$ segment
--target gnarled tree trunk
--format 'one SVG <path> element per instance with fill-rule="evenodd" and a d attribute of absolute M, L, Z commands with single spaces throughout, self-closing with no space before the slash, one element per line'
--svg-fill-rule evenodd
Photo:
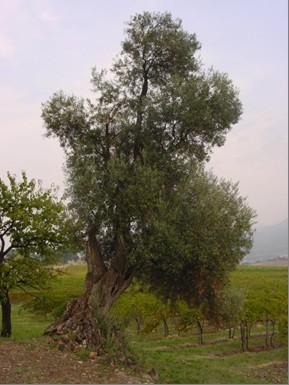
<path fill-rule="evenodd" d="M 63 336 L 68 337 L 70 342 L 95 349 L 101 349 L 105 340 L 107 337 L 104 325 L 105 321 L 105 316 L 114 302 L 119 296 L 130 284 L 133 276 L 131 271 L 126 265 L 126 251 L 123 243 L 120 238 L 116 243 L 116 253 L 111 262 L 109 268 L 104 264 L 95 235 L 95 231 L 92 230 L 88 236 L 86 256 L 88 269 L 86 276 L 85 289 L 84 293 L 78 298 L 73 300 L 67 307 L 63 315 L 52 324 L 45 332 L 46 335 Z"/>

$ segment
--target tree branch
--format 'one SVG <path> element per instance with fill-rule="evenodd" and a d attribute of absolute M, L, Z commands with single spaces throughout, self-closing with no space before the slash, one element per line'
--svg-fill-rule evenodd
<path fill-rule="evenodd" d="M 92 275 L 93 279 L 93 280 L 97 280 L 99 276 L 101 276 L 107 270 L 105 266 L 104 262 L 100 249 L 99 244 L 96 238 L 96 229 L 93 225 L 88 233 L 88 238 L 87 242 L 86 255 L 88 269 L 87 273 L 87 277 Z"/>
<path fill-rule="evenodd" d="M 4 258 L 14 247 L 15 246 L 11 245 L 3 252 L 3 260 Z"/>
<path fill-rule="evenodd" d="M 2 262 L 2 258 L 1 257 L 4 251 L 5 246 L 5 242 L 3 237 L 4 236 L 0 235 L 1 244 L 0 255 L 0 262 Z M 4 254 L 3 257 L 4 259 Z"/>
<path fill-rule="evenodd" d="M 5 224 L 9 226 L 0 234 L 0 237 L 4 237 L 12 228 L 15 223 L 15 220 L 11 220 L 13 221 L 7 223 Z M 5 226 L 6 225 L 2 226 L 5 227 Z"/>
<path fill-rule="evenodd" d="M 112 259 L 111 264 L 114 269 L 119 272 L 123 272 L 125 270 L 127 262 L 127 257 L 126 259 L 127 253 L 127 249 L 124 240 L 122 236 L 118 234 L 116 237 L 116 244 L 114 257 Z"/>
<path fill-rule="evenodd" d="M 141 159 L 141 152 L 142 146 L 140 134 L 142 126 L 143 116 L 143 100 L 146 96 L 148 91 L 148 72 L 145 68 L 145 64 L 144 63 L 143 74 L 143 81 L 141 93 L 139 97 L 136 125 L 137 130 L 136 135 L 134 146 L 134 160 L 136 160 L 139 156 Z"/>

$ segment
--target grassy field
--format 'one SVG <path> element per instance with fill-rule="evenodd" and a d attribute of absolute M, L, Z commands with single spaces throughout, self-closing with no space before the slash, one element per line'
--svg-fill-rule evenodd
<path fill-rule="evenodd" d="M 229 340 L 225 331 L 210 333 L 205 333 L 204 338 L 205 344 L 201 346 L 197 344 L 197 337 L 194 330 L 182 336 L 171 335 L 165 338 L 161 336 L 161 330 L 149 335 L 137 335 L 133 327 L 129 328 L 127 332 L 131 347 L 138 355 L 143 363 L 145 372 L 154 367 L 160 376 L 155 381 L 166 383 L 287 383 L 287 345 L 279 341 L 274 349 L 265 350 L 262 325 L 253 329 L 250 344 L 250 352 L 242 353 L 238 333 L 233 340 Z M 233 273 L 231 278 L 233 287 L 245 290 L 247 294 L 265 291 L 272 294 L 279 292 L 287 300 L 287 267 L 264 267 L 242 266 Z M 40 336 L 47 325 L 51 322 L 51 318 L 44 318 L 23 309 L 21 303 L 29 298 L 17 291 L 12 294 L 13 306 L 13 340 L 27 342 Z M 85 266 L 71 266 L 51 285 L 50 294 L 60 298 L 67 298 L 78 295 L 82 291 Z"/>
<path fill-rule="evenodd" d="M 166 383 L 237 383 L 286 383 L 287 379 L 282 370 L 282 365 L 287 367 L 286 360 L 287 362 L 287 352 L 285 348 L 276 349 L 269 351 L 265 351 L 245 353 L 240 353 L 240 344 L 238 340 L 229 341 L 222 339 L 218 339 L 206 343 L 202 346 L 197 345 L 193 338 L 187 337 L 159 338 L 148 338 L 140 337 L 132 339 L 132 343 L 138 353 L 142 355 L 147 367 L 154 367 L 158 370 L 160 377 L 160 381 Z M 266 367 L 272 370 L 262 377 L 262 368 Z M 254 345 L 260 345 L 261 341 L 255 338 Z"/>
<path fill-rule="evenodd" d="M 288 291 L 287 292 L 288 284 L 288 268 L 281 266 L 262 266 L 246 265 L 242 265 L 236 270 L 231 274 L 231 279 L 233 287 L 240 288 L 252 292 L 268 290 L 268 291 L 275 290 L 275 292 L 278 287 L 287 297 Z"/>

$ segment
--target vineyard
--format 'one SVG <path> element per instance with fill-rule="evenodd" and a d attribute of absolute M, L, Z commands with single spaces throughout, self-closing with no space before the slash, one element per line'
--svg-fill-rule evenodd
<path fill-rule="evenodd" d="M 242 266 L 231 275 L 231 282 L 219 307 L 219 311 L 214 320 L 206 320 L 206 308 L 188 309 L 184 303 L 163 303 L 150 292 L 135 284 L 122 295 L 110 312 L 110 317 L 113 323 L 118 325 L 127 334 L 131 348 L 138 357 L 145 371 L 153 370 L 153 380 L 157 382 L 192 383 L 258 383 L 287 382 L 287 269 L 282 267 L 264 267 Z M 82 290 L 85 265 L 76 265 L 62 269 L 62 272 L 54 282 L 49 292 L 31 293 L 36 296 L 31 302 L 31 295 L 17 291 L 13 293 L 12 299 L 14 303 L 13 318 L 14 330 L 13 339 L 28 341 L 35 337 L 39 337 L 51 320 L 62 312 L 68 300 L 78 295 Z"/>

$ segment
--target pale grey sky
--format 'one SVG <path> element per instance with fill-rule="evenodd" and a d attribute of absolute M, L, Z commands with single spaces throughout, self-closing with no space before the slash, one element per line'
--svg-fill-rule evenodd
<path fill-rule="evenodd" d="M 60 89 L 81 96 L 89 96 L 91 67 L 95 66 L 99 69 L 110 65 L 113 58 L 118 54 L 126 22 L 135 12 L 150 11 L 170 11 L 174 17 L 182 18 L 185 30 L 196 33 L 202 45 L 201 54 L 204 64 L 228 73 L 240 90 L 240 95 L 244 108 L 242 120 L 229 134 L 225 145 L 215 151 L 208 166 L 218 175 L 239 182 L 241 194 L 248 197 L 249 204 L 257 211 L 259 224 L 275 224 L 287 217 L 288 173 L 287 161 L 288 89 L 288 41 L 287 0 L 105 0 L 0 0 L 0 176 L 3 177 L 8 170 L 19 175 L 23 169 L 32 177 L 42 180 L 46 187 L 53 183 L 63 188 L 64 179 L 62 168 L 64 157 L 56 141 L 44 138 L 44 130 L 40 116 L 42 103 L 54 92 Z"/>

